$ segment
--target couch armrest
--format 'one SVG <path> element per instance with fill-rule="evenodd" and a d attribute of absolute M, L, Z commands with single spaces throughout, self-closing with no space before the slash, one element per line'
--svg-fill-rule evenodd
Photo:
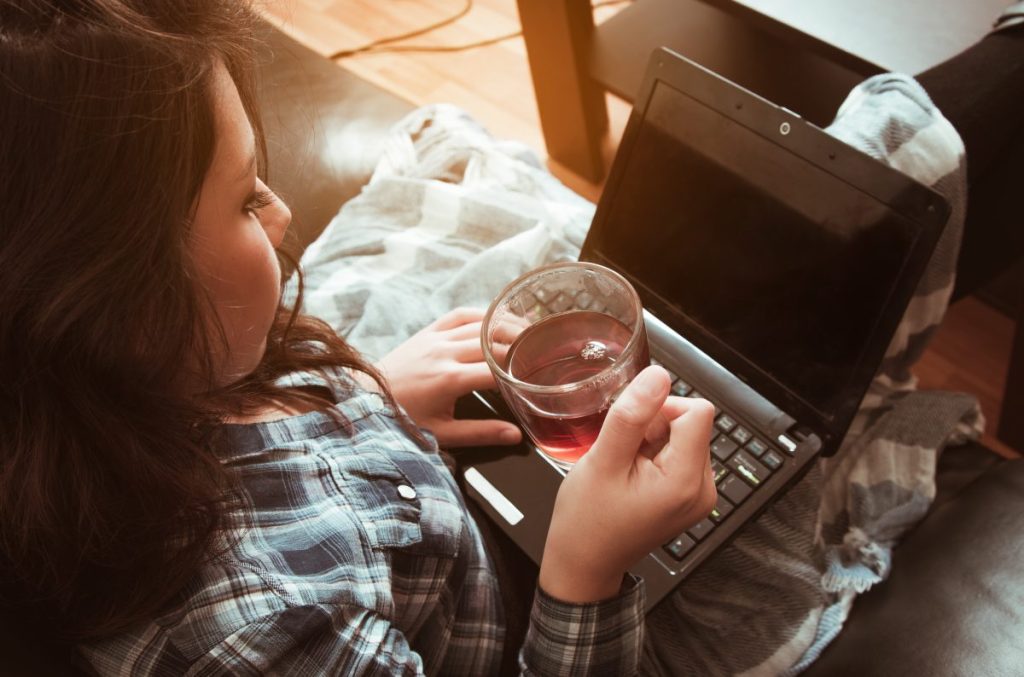
<path fill-rule="evenodd" d="M 392 124 L 414 108 L 413 104 L 365 81 L 268 25 L 264 39 L 267 47 L 262 55 L 260 100 L 267 138 L 269 161 L 269 184 L 293 210 L 293 220 L 290 237 L 295 238 L 299 252 L 318 236 L 343 203 L 358 193 L 369 178 L 382 150 L 383 141 Z"/>
<path fill-rule="evenodd" d="M 894 552 L 893 568 L 890 578 L 857 599 L 843 631 L 804 675 L 815 677 L 842 675 L 991 675 L 1018 674 L 1024 662 L 1024 578 L 1019 574 L 1024 558 L 1024 459 L 993 464 L 965 488 L 938 504 Z M 973 445 L 965 453 L 988 454 L 984 450 Z"/>

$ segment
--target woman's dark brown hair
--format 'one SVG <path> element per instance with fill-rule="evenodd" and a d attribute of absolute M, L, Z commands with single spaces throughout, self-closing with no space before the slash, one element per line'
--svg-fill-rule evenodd
<path fill-rule="evenodd" d="M 221 60 L 234 79 L 257 136 L 265 169 L 265 153 L 255 101 L 255 19 L 243 1 L 211 0 L 0 0 L 0 445 L 0 592 L 4 606 L 18 605 L 70 640 L 108 635 L 155 614 L 211 554 L 229 545 L 232 481 L 202 441 L 227 411 L 239 412 L 280 396 L 272 382 L 288 370 L 338 365 L 366 371 L 384 388 L 380 376 L 324 324 L 280 307 L 261 366 L 244 381 L 201 401 L 180 388 L 182 371 L 209 352 L 202 294 L 196 288 L 187 250 L 189 220 L 214 149 L 214 124 L 209 85 L 212 67 Z M 213 382 L 210 360 L 200 360 L 198 367 Z"/>

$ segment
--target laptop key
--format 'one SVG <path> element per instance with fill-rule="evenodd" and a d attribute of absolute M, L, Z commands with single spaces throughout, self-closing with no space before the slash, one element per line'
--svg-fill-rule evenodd
<path fill-rule="evenodd" d="M 746 445 L 746 449 L 754 456 L 760 458 L 768 449 L 767 445 L 762 441 L 755 437 L 750 440 Z"/>
<path fill-rule="evenodd" d="M 737 426 L 730 434 L 731 436 L 738 444 L 743 445 L 747 443 L 752 438 L 752 434 L 745 428 L 741 426 Z"/>
<path fill-rule="evenodd" d="M 795 455 L 798 446 L 796 442 L 795 442 L 785 435 L 778 435 L 777 440 L 782 446 L 786 453 L 791 456 Z"/>
<path fill-rule="evenodd" d="M 711 464 L 715 485 L 719 484 L 724 477 L 728 474 L 729 470 L 716 459 L 712 459 Z"/>
<path fill-rule="evenodd" d="M 711 445 L 711 451 L 714 457 L 724 462 L 737 450 L 738 446 L 734 441 L 724 435 L 718 435 Z"/>
<path fill-rule="evenodd" d="M 749 496 L 752 492 L 752 488 L 735 474 L 730 474 L 718 487 L 719 492 L 724 495 L 734 504 L 739 504 Z"/>
<path fill-rule="evenodd" d="M 686 382 L 678 378 L 673 384 L 671 390 L 671 394 L 677 396 L 684 397 L 692 391 L 692 387 Z"/>
<path fill-rule="evenodd" d="M 536 296 L 527 292 L 521 298 L 521 308 L 528 309 L 543 303 Z"/>
<path fill-rule="evenodd" d="M 561 293 L 548 303 L 549 309 L 554 313 L 559 313 L 564 311 L 573 305 L 573 299 L 564 293 Z"/>
<path fill-rule="evenodd" d="M 778 469 L 783 464 L 783 460 L 775 451 L 769 451 L 760 458 L 760 461 L 768 468 L 772 470 Z"/>
<path fill-rule="evenodd" d="M 687 532 L 690 536 L 699 541 L 708 535 L 716 526 L 714 522 L 707 518 L 705 518 L 689 529 Z"/>
<path fill-rule="evenodd" d="M 728 460 L 727 465 L 737 474 L 753 486 L 757 487 L 770 476 L 771 471 L 766 468 L 752 457 L 744 451 L 739 451 Z"/>
<path fill-rule="evenodd" d="M 578 309 L 587 310 L 594 304 L 595 298 L 587 292 L 581 292 L 576 298 L 576 306 Z"/>
<path fill-rule="evenodd" d="M 720 523 L 733 511 L 733 505 L 726 497 L 719 493 L 715 507 L 710 514 L 709 518 L 716 523 Z"/>
<path fill-rule="evenodd" d="M 726 414 L 719 415 L 715 422 L 715 426 L 724 433 L 729 433 L 737 424 L 735 420 Z"/>
<path fill-rule="evenodd" d="M 683 534 L 664 547 L 665 551 L 676 560 L 682 560 L 686 554 L 697 544 L 689 535 Z"/>

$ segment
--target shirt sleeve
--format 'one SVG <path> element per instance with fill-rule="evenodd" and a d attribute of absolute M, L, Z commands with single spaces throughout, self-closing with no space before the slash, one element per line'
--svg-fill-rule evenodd
<path fill-rule="evenodd" d="M 557 600 L 537 587 L 526 638 L 519 658 L 521 674 L 529 676 L 566 675 L 633 675 L 637 674 L 643 639 L 643 611 L 645 604 L 645 591 L 642 580 L 628 574 L 618 596 L 602 601 L 582 604 L 573 604 Z"/>
<path fill-rule="evenodd" d="M 321 605 L 308 605 L 289 608 L 246 625 L 215 646 L 190 668 L 189 675 L 284 675 L 300 677 L 319 674 L 420 676 L 425 674 L 421 656 L 411 649 L 404 635 L 383 618 L 369 610 L 359 608 Z"/>

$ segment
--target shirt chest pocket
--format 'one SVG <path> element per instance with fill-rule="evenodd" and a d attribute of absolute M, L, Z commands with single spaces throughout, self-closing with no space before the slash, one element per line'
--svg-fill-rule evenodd
<path fill-rule="evenodd" d="M 361 526 L 370 547 L 375 550 L 400 550 L 404 553 L 456 559 L 464 530 L 463 515 L 458 501 L 451 493 L 439 469 L 434 468 L 430 458 L 417 451 L 418 459 L 412 454 L 399 454 L 399 458 L 392 459 L 377 451 L 349 455 L 341 464 L 337 459 L 328 459 L 328 464 L 344 500 Z"/>

